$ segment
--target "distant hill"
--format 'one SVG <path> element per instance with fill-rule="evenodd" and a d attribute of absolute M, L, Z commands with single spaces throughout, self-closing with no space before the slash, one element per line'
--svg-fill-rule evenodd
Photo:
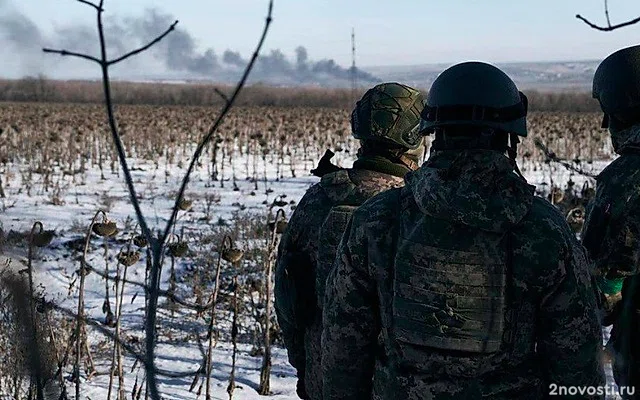
<path fill-rule="evenodd" d="M 524 90 L 537 90 L 546 92 L 573 91 L 583 92 L 590 91 L 592 79 L 599 61 L 568 61 L 566 62 L 529 62 L 496 64 L 502 69 Z M 337 67 L 328 68 L 329 72 L 323 71 L 301 77 L 295 74 L 260 66 L 250 75 L 249 82 L 254 84 L 258 83 L 270 86 L 285 87 L 300 87 L 351 88 L 350 69 Z M 397 81 L 422 89 L 428 89 L 439 74 L 452 64 L 427 64 L 423 65 L 395 66 L 376 66 L 362 67 L 358 69 L 358 86 L 363 89 L 381 82 Z M 240 70 L 220 70 L 210 77 L 192 78 L 185 79 L 182 73 L 166 73 L 154 76 L 125 74 L 124 76 L 114 75 L 123 80 L 160 82 L 210 82 L 232 84 L 239 78 Z"/>
<path fill-rule="evenodd" d="M 590 91 L 592 79 L 599 62 L 597 61 L 569 61 L 567 62 L 532 62 L 496 64 L 511 77 L 521 89 L 548 91 L 565 91 L 569 90 L 582 91 Z M 440 73 L 451 64 L 431 64 L 429 65 L 364 67 L 364 70 L 384 81 L 396 81 L 420 88 L 428 88 Z"/>

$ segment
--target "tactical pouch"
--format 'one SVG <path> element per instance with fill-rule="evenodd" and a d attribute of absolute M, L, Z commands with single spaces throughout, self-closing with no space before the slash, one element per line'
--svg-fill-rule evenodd
<path fill-rule="evenodd" d="M 507 277 L 507 257 L 501 245 L 501 235 L 480 232 L 474 243 L 492 244 L 481 249 L 458 250 L 433 247 L 401 238 L 399 242 L 395 260 L 393 310 L 393 335 L 403 356 L 416 352 L 415 346 L 434 348 L 449 351 L 460 351 L 485 354 L 496 352 L 500 349 L 505 328 Z M 402 358 L 411 360 L 409 356 Z"/>

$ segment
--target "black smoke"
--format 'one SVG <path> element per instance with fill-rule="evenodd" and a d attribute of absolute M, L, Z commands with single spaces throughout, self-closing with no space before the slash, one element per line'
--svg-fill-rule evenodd
<path fill-rule="evenodd" d="M 183 79 L 206 79 L 222 81 L 232 81 L 238 78 L 248 62 L 240 53 L 229 49 L 221 53 L 221 57 L 211 48 L 199 51 L 196 39 L 185 29 L 178 25 L 175 30 L 144 54 L 136 57 L 117 70 L 125 78 L 142 78 L 152 70 L 155 77 L 167 73 L 174 78 L 181 74 Z M 45 33 L 26 16 L 17 11 L 7 0 L 0 0 L 0 47 L 9 47 L 24 66 L 23 70 L 41 69 L 41 73 L 55 76 L 62 69 L 55 70 L 55 65 L 62 61 L 50 62 L 52 55 L 43 58 L 41 47 L 61 48 L 97 56 L 99 51 L 96 29 L 91 23 L 78 24 L 58 28 L 52 33 Z M 295 57 L 292 61 L 279 49 L 264 52 L 259 57 L 252 72 L 251 80 L 269 83 L 294 85 L 299 84 L 348 85 L 354 73 L 360 83 L 380 82 L 377 78 L 363 70 L 342 67 L 333 60 L 327 59 L 316 61 L 311 60 L 306 47 L 300 46 L 295 49 Z M 147 43 L 166 30 L 175 20 L 174 16 L 149 8 L 142 16 L 135 18 L 110 18 L 105 21 L 108 53 L 115 56 Z M 72 64 L 65 60 L 67 66 Z"/>
<path fill-rule="evenodd" d="M 157 59 L 162 61 L 169 70 L 189 73 L 201 76 L 213 74 L 219 67 L 217 56 L 213 49 L 207 49 L 202 52 L 198 52 L 196 41 L 186 30 L 178 27 L 160 42 L 152 48 L 151 52 Z M 127 33 L 124 38 L 128 42 L 137 42 L 138 46 L 149 42 L 163 32 L 177 19 L 168 14 L 164 14 L 153 9 L 148 11 L 140 18 L 130 18 L 120 23 L 120 27 Z"/>
<path fill-rule="evenodd" d="M 232 51 L 230 50 L 226 50 L 223 55 L 223 61 L 225 64 L 240 67 L 242 67 L 246 65 L 246 63 L 243 59 L 239 52 Z"/>

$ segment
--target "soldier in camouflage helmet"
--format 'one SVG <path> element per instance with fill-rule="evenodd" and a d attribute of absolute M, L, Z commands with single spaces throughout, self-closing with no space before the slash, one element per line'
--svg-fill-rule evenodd
<path fill-rule="evenodd" d="M 298 205 L 291 218 L 279 248 L 276 270 L 275 295 L 275 304 L 278 321 L 282 331 L 290 362 L 298 371 L 298 394 L 301 398 L 322 399 L 321 355 L 322 303 L 326 276 L 333 263 L 337 246 L 352 212 L 368 198 L 390 188 L 401 186 L 406 173 L 417 168 L 424 157 L 425 151 L 422 135 L 418 134 L 421 111 L 424 105 L 424 98 L 417 90 L 397 83 L 385 83 L 368 90 L 356 106 L 351 119 L 353 136 L 360 140 L 361 146 L 356 160 L 351 169 L 330 168 L 321 161 L 319 168 L 313 172 L 324 171 L 321 181 L 309 189 Z"/>
<path fill-rule="evenodd" d="M 422 115 L 424 134 L 435 134 L 431 155 L 419 170 L 406 175 L 404 188 L 391 189 L 368 200 L 353 215 L 339 247 L 333 270 L 327 279 L 323 323 L 323 387 L 325 400 L 372 399 L 547 399 L 553 384 L 568 386 L 598 386 L 606 382 L 600 356 L 601 332 L 585 254 L 562 215 L 548 201 L 534 196 L 534 190 L 519 173 L 515 161 L 517 136 L 526 136 L 527 101 L 509 77 L 492 65 L 473 62 L 456 65 L 443 72 L 433 83 Z M 586 394 L 579 398 L 603 398 Z"/>
<path fill-rule="evenodd" d="M 596 194 L 589 207 L 582 236 L 583 243 L 594 263 L 596 280 L 602 295 L 605 325 L 613 324 L 612 337 L 607 347 L 612 352 L 614 375 L 619 386 L 635 387 L 635 398 L 640 398 L 640 349 L 638 341 L 640 337 L 640 241 L 640 46 L 634 46 L 617 51 L 609 56 L 599 66 L 594 77 L 593 95 L 599 102 L 604 113 L 603 127 L 608 127 L 615 152 L 621 155 L 597 176 Z"/>

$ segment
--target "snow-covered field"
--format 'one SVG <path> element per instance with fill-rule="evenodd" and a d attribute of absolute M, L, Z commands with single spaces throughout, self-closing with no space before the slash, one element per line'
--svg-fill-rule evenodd
<path fill-rule="evenodd" d="M 78 255 L 66 244 L 82 237 L 97 209 L 106 209 L 109 217 L 123 227 L 127 226 L 111 245 L 109 261 L 112 275 L 116 262 L 114 258 L 134 226 L 134 213 L 121 177 L 107 170 L 103 180 L 98 169 L 89 170 L 73 184 L 66 183 L 53 202 L 52 194 L 38 190 L 38 183 L 28 196 L 22 186 L 20 171 L 28 166 L 10 164 L 4 174 L 6 198 L 0 200 L 0 221 L 5 232 L 27 232 L 35 221 L 41 221 L 46 229 L 55 229 L 56 234 L 50 245 L 37 253 L 35 265 L 38 281 L 44 288 L 47 298 L 68 309 L 75 309 L 77 302 L 77 289 L 69 290 L 79 266 Z M 201 168 L 194 172 L 185 197 L 193 201 L 192 210 L 180 214 L 176 231 L 182 231 L 189 242 L 201 251 L 213 251 L 214 245 L 200 246 L 196 243 L 205 235 L 241 215 L 264 219 L 278 207 L 273 208 L 274 200 L 287 201 L 283 208 L 288 216 L 307 188 L 319 179 L 308 174 L 308 169 L 317 160 L 307 160 L 306 164 L 298 167 L 298 177 L 277 178 L 275 166 L 268 163 L 259 167 L 267 173 L 257 184 L 245 176 L 237 176 L 237 191 L 231 181 L 210 183 L 206 171 Z M 176 372 L 195 372 L 200 368 L 203 352 L 195 338 L 200 337 L 206 346 L 206 324 L 180 311 L 173 318 L 168 308 L 161 310 L 162 331 L 157 352 L 159 368 Z M 144 214 L 153 228 L 162 228 L 167 220 L 185 167 L 173 164 L 166 175 L 164 167 L 156 170 L 153 163 L 140 160 L 129 160 Z M 239 344 L 234 399 L 261 399 L 257 392 L 262 357 L 253 353 L 254 343 Z M 83 381 L 83 398 L 106 399 L 109 382 L 108 371 L 112 347 L 96 329 L 89 328 L 92 349 L 99 374 Z M 231 369 L 231 345 L 228 339 L 229 322 L 227 314 L 220 321 L 220 338 L 213 355 L 212 399 L 228 399 L 226 390 Z M 130 284 L 125 287 L 122 316 L 123 330 L 134 345 L 143 339 L 144 296 L 139 287 Z M 273 368 L 271 378 L 271 391 L 273 399 L 295 399 L 295 372 L 288 363 L 285 350 L 277 347 L 273 353 Z M 556 185 L 562 186 L 571 178 L 580 188 L 585 178 L 573 176 L 560 167 L 553 170 L 546 164 L 523 166 L 523 172 L 531 183 L 547 192 L 551 176 Z M 86 314 L 98 321 L 105 319 L 102 310 L 105 293 L 105 281 L 94 274 L 87 276 L 86 297 Z M 197 395 L 189 391 L 193 377 L 176 378 L 160 377 L 160 389 L 166 399 L 193 399 Z M 125 361 L 125 387 L 128 398 L 136 382 L 139 386 L 144 377 L 139 365 L 133 367 L 134 359 L 128 356 Z M 105 268 L 101 239 L 94 239 L 88 259 L 89 264 Z M 127 279 L 144 283 L 145 270 L 144 259 L 130 269 Z M 176 265 L 178 276 L 187 272 L 197 260 L 197 256 L 180 259 Z M 333 161 L 348 167 L 353 158 L 347 153 L 339 153 Z M 24 259 L 27 249 L 9 248 L 10 257 Z M 169 275 L 165 266 L 162 288 L 167 288 Z M 587 167 L 595 173 L 606 164 L 599 163 Z M 245 165 L 245 160 L 237 159 L 238 165 Z M 67 382 L 70 393 L 74 384 Z"/>

